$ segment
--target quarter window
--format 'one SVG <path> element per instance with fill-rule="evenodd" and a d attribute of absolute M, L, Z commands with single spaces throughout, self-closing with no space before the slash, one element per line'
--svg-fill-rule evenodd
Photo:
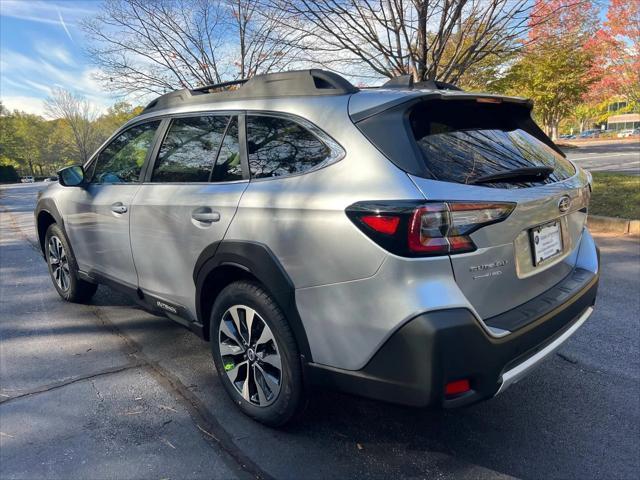
<path fill-rule="evenodd" d="M 339 146 L 333 150 L 328 145 L 329 141 L 322 141 L 313 133 L 299 124 L 287 119 L 265 116 L 248 116 L 247 121 L 247 142 L 249 166 L 252 178 L 266 178 L 282 176 L 300 173 L 323 166 L 336 159 Z"/>
<path fill-rule="evenodd" d="M 134 183 L 139 181 L 140 173 L 160 121 L 154 121 L 134 126 L 126 130 L 113 139 L 106 148 L 101 151 L 94 163 L 94 169 L 92 175 L 92 183 Z"/>
<path fill-rule="evenodd" d="M 232 148 L 233 140 L 222 141 L 231 117 L 227 116 L 200 116 L 202 117 L 180 118 L 173 120 L 160 149 L 151 180 L 153 182 L 210 182 L 215 161 L 222 144 L 226 145 L 225 150 Z M 235 132 L 235 143 L 237 152 L 237 122 Z"/>

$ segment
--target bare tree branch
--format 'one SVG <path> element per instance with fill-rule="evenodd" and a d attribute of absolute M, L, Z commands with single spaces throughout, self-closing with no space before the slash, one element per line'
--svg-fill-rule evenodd
<path fill-rule="evenodd" d="M 278 20 L 290 36 L 281 33 L 282 37 L 301 57 L 321 66 L 356 76 L 376 75 L 390 77 L 411 73 L 416 81 L 431 79 L 455 82 L 470 68 L 490 57 L 507 58 L 525 45 L 523 40 L 532 23 L 546 21 L 546 16 L 538 15 L 532 18 L 536 3 L 528 0 L 262 0 L 269 6 L 285 13 Z"/>
<path fill-rule="evenodd" d="M 54 88 L 50 97 L 45 100 L 45 110 L 49 116 L 61 119 L 68 123 L 72 131 L 76 145 L 80 158 L 83 164 L 88 159 L 95 149 L 99 140 L 99 135 L 94 123 L 98 116 L 98 112 L 88 100 L 78 96 L 66 90 L 59 88 Z"/>
<path fill-rule="evenodd" d="M 123 94 L 161 94 L 177 88 L 188 88 L 256 75 L 287 64 L 291 57 L 287 55 L 290 48 L 278 41 L 277 19 L 282 13 L 263 5 L 257 0 L 105 0 L 101 12 L 94 18 L 83 21 L 83 27 L 91 42 L 87 52 L 100 71 L 97 76 L 109 90 Z"/>

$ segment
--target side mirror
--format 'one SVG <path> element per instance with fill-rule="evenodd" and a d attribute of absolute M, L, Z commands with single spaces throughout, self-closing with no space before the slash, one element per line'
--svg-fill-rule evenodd
<path fill-rule="evenodd" d="M 66 167 L 58 171 L 58 176 L 60 185 L 65 186 L 80 186 L 84 184 L 85 180 L 85 175 L 83 167 L 80 165 L 76 165 L 72 166 Z"/>

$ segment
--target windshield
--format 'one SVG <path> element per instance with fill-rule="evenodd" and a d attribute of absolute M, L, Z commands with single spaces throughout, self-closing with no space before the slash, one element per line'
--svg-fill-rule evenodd
<path fill-rule="evenodd" d="M 522 128 L 520 120 L 525 112 L 523 108 L 499 104 L 480 104 L 475 101 L 440 101 L 426 103 L 416 106 L 410 114 L 411 128 L 428 169 L 437 180 L 469 184 L 482 177 L 512 170 L 540 167 L 553 167 L 553 172 L 545 178 L 525 182 L 515 179 L 503 179 L 482 185 L 505 187 L 521 187 L 537 185 L 565 180 L 575 173 L 574 167 L 557 152 Z"/>

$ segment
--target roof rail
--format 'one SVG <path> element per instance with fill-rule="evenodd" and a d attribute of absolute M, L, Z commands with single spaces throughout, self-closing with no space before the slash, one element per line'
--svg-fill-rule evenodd
<path fill-rule="evenodd" d="M 257 75 L 249 79 L 226 82 L 219 84 L 203 86 L 193 89 L 184 89 L 168 93 L 159 97 L 148 104 L 143 113 L 155 110 L 186 104 L 212 101 L 286 97 L 293 96 L 317 96 L 350 94 L 360 90 L 341 76 L 332 72 L 316 69 L 293 71 Z M 240 88 L 215 92 L 209 91 L 221 89 L 240 84 Z"/>
<path fill-rule="evenodd" d="M 427 80 L 418 82 L 414 82 L 412 75 L 403 75 L 392 78 L 380 87 L 383 88 L 414 89 L 448 90 L 463 91 L 460 87 L 452 84 L 435 80 Z"/>
<path fill-rule="evenodd" d="M 232 86 L 245 84 L 249 79 L 241 79 L 239 80 L 229 81 L 216 84 L 207 85 L 195 88 L 189 90 L 192 94 L 197 92 L 206 93 L 215 93 L 208 91 L 213 90 L 221 89 Z"/>

